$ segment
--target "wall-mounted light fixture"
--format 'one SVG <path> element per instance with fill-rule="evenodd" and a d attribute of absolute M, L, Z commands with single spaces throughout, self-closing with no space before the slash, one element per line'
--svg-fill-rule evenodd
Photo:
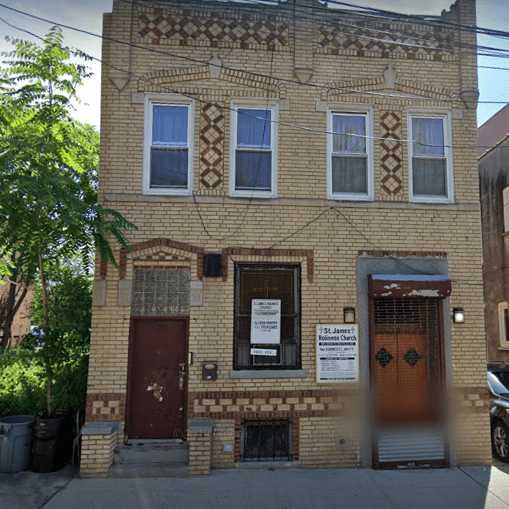
<path fill-rule="evenodd" d="M 352 324 L 356 323 L 356 311 L 354 307 L 344 307 L 343 309 L 343 313 L 344 323 L 347 324 Z"/>
<path fill-rule="evenodd" d="M 453 322 L 457 324 L 461 324 L 465 322 L 465 313 L 463 308 L 453 308 Z"/>

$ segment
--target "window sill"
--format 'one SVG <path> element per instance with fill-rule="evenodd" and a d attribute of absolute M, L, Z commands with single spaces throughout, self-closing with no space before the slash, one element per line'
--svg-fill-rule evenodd
<path fill-rule="evenodd" d="M 231 198 L 241 198 L 258 199 L 256 198 L 265 199 L 272 199 L 277 198 L 276 194 L 272 192 L 248 191 L 233 191 L 229 193 Z"/>
<path fill-rule="evenodd" d="M 302 369 L 297 369 L 293 370 L 235 370 L 230 372 L 230 379 L 304 379 L 307 375 L 306 370 Z"/>

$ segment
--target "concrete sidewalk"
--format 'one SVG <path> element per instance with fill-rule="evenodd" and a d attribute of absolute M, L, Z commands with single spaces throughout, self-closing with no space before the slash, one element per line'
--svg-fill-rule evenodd
<path fill-rule="evenodd" d="M 42 504 L 32 505 L 30 500 L 20 498 L 17 505 L 12 495 L 8 500 L 3 497 L 5 491 L 0 492 L 0 509 L 7 509 L 118 509 L 140 508 L 145 509 L 193 509 L 197 508 L 224 509 L 330 509 L 335 508 L 418 509 L 422 508 L 441 509 L 509 509 L 509 469 L 505 468 L 506 472 L 496 467 L 465 467 L 460 469 L 396 471 L 350 470 L 306 470 L 300 469 L 264 470 L 243 469 L 213 472 L 209 477 L 181 479 L 112 479 L 90 480 L 74 479 L 54 493 L 51 499 L 41 500 Z"/>

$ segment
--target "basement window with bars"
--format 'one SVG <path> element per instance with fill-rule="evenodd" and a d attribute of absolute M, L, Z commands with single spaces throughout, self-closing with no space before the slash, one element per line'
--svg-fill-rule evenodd
<path fill-rule="evenodd" d="M 236 264 L 235 269 L 234 351 L 234 370 L 253 369 L 300 369 L 301 361 L 301 335 L 300 331 L 301 321 L 301 283 L 300 266 L 293 265 L 247 264 Z M 280 344 L 268 345 L 259 345 L 251 343 L 251 312 L 253 299 L 272 299 L 281 301 L 281 327 Z M 269 356 L 251 355 L 251 348 L 266 348 L 276 352 L 276 356 Z"/>
<path fill-rule="evenodd" d="M 243 461 L 291 461 L 290 446 L 290 424 L 288 420 L 267 420 L 265 421 L 247 421 L 243 423 L 241 440 L 242 442 L 241 457 Z"/>

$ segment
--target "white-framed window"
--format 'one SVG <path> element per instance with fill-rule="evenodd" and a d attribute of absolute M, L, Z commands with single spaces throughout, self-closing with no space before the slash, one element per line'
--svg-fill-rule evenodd
<path fill-rule="evenodd" d="M 373 200 L 373 161 L 372 114 L 370 109 L 366 111 L 328 111 L 328 146 L 327 177 L 328 195 L 330 199 L 347 200 Z"/>
<path fill-rule="evenodd" d="M 450 114 L 432 114 L 410 113 L 408 119 L 409 157 L 409 184 L 410 200 L 414 202 L 449 203 L 453 201 L 453 170 L 451 140 L 452 140 Z"/>
<path fill-rule="evenodd" d="M 193 126 L 194 110 L 192 101 L 174 101 L 164 100 L 164 97 L 147 97 L 145 103 L 145 144 L 144 167 L 144 193 L 151 194 L 186 195 L 191 193 L 192 189 L 193 133 Z"/>
<path fill-rule="evenodd" d="M 500 347 L 505 349 L 509 349 L 509 307 L 508 302 L 500 302 L 498 305 L 499 332 L 499 341 Z"/>
<path fill-rule="evenodd" d="M 275 197 L 277 193 L 277 123 L 278 109 L 275 104 L 268 106 L 261 103 L 257 105 L 240 103 L 232 103 L 231 137 L 230 192 L 232 196 L 247 197 Z"/>

